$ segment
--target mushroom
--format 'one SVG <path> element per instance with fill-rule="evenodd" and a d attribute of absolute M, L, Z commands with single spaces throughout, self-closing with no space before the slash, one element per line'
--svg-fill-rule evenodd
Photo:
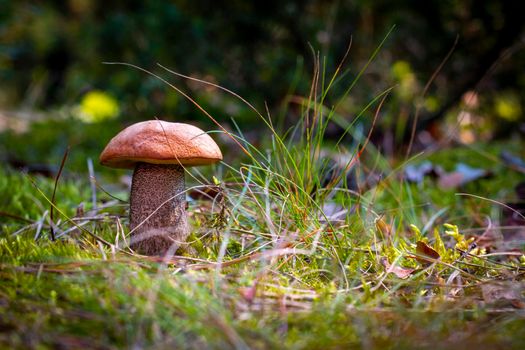
<path fill-rule="evenodd" d="M 158 120 L 151 120 L 134 124 L 126 128 L 112 138 L 100 155 L 100 164 L 115 168 L 134 169 L 130 198 L 130 213 L 131 247 L 141 253 L 148 255 L 163 255 L 173 245 L 183 243 L 189 234 L 186 211 L 184 171 L 184 166 L 206 165 L 222 160 L 221 151 L 211 137 L 199 128 L 188 124 L 167 122 Z"/>

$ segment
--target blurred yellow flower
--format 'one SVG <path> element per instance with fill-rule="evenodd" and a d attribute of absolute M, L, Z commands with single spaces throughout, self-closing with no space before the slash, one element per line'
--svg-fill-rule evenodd
<path fill-rule="evenodd" d="M 392 66 L 392 73 L 395 78 L 400 81 L 408 77 L 409 77 L 414 74 L 413 73 L 409 63 L 406 61 L 400 60 L 395 62 Z"/>
<path fill-rule="evenodd" d="M 516 94 L 512 93 L 505 93 L 498 95 L 495 99 L 495 108 L 496 112 L 500 117 L 510 121 L 515 121 L 521 117 L 522 111 L 519 98 Z"/>
<path fill-rule="evenodd" d="M 440 104 L 439 100 L 434 96 L 429 96 L 424 99 L 424 106 L 426 110 L 430 112 L 435 112 L 439 110 Z"/>
<path fill-rule="evenodd" d="M 411 101 L 416 94 L 418 86 L 417 82 L 416 77 L 409 63 L 401 60 L 394 63 L 391 68 L 391 73 L 394 79 L 398 84 L 396 91 L 401 99 L 405 101 Z"/>
<path fill-rule="evenodd" d="M 84 95 L 80 104 L 79 118 L 85 122 L 94 123 L 109 119 L 112 119 L 117 117 L 120 111 L 118 101 L 110 95 L 102 91 L 94 90 Z"/>

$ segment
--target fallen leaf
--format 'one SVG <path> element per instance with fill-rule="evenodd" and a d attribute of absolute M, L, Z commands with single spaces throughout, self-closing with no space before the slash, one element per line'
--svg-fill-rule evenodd
<path fill-rule="evenodd" d="M 435 262 L 432 260 L 436 260 L 440 258 L 440 254 L 426 243 L 422 241 L 417 241 L 416 253 L 419 255 L 415 257 L 417 261 L 425 265 Z"/>
<path fill-rule="evenodd" d="M 376 228 L 383 236 L 384 237 L 390 237 L 392 233 L 392 227 L 384 221 L 382 217 L 375 219 L 375 224 Z"/>
<path fill-rule="evenodd" d="M 238 290 L 240 294 L 244 299 L 250 303 L 254 300 L 256 295 L 257 289 L 257 284 L 254 284 L 254 285 L 247 287 L 240 287 Z"/>
<path fill-rule="evenodd" d="M 395 274 L 398 278 L 405 279 L 409 277 L 415 270 L 415 269 L 408 268 L 404 268 L 396 265 L 391 265 L 386 257 L 382 257 L 381 260 L 382 265 L 385 267 L 387 273 L 391 273 Z"/>
<path fill-rule="evenodd" d="M 461 173 L 453 172 L 454 173 L 445 174 L 440 177 L 438 181 L 438 186 L 443 189 L 450 189 L 459 187 L 463 182 L 463 176 Z"/>
<path fill-rule="evenodd" d="M 482 169 L 474 168 L 462 163 L 459 163 L 453 172 L 446 174 L 442 174 L 439 178 L 438 182 L 438 186 L 444 189 L 450 189 L 459 187 L 473 181 L 491 176 L 491 174 L 489 171 Z"/>

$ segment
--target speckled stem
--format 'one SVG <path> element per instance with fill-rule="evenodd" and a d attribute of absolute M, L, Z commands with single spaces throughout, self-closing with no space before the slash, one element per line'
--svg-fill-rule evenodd
<path fill-rule="evenodd" d="M 138 252 L 147 255 L 163 255 L 171 248 L 175 251 L 177 247 L 184 243 L 189 233 L 185 208 L 186 204 L 185 193 L 184 169 L 178 165 L 162 165 L 142 163 L 137 163 L 133 176 L 130 200 L 130 229 L 134 231 L 131 236 L 131 247 Z"/>

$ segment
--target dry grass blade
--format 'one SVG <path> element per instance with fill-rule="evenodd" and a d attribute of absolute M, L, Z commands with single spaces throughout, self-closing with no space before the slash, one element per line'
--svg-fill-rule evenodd
<path fill-rule="evenodd" d="M 204 264 L 198 264 L 187 266 L 190 268 L 196 270 L 216 268 L 221 268 L 234 265 L 246 261 L 251 261 L 261 259 L 269 259 L 269 258 L 287 255 L 311 255 L 311 252 L 306 250 L 291 248 L 285 248 L 283 249 L 276 249 L 259 253 L 250 254 L 234 259 L 224 262 L 215 262 Z"/>
<path fill-rule="evenodd" d="M 108 247 L 115 248 L 114 245 L 88 230 L 76 223 L 73 219 L 68 216 L 57 207 L 45 194 L 38 186 L 34 180 L 28 175 L 26 175 L 32 184 L 37 190 L 52 207 L 69 222 L 71 223 L 81 231 L 87 233 L 87 234 Z M 122 250 L 120 250 L 127 254 L 129 254 Z"/>
<path fill-rule="evenodd" d="M 96 179 L 94 170 L 93 166 L 93 162 L 91 158 L 88 158 L 87 162 L 89 175 L 89 179 L 92 195 L 92 210 L 95 211 L 97 210 L 97 205 L 96 184 Z"/>
<path fill-rule="evenodd" d="M 115 65 L 122 65 L 131 67 L 137 69 L 150 75 L 160 80 L 172 88 L 177 92 L 187 99 L 193 104 L 202 112 L 214 123 L 227 135 L 237 144 L 246 155 L 251 156 L 251 154 L 232 134 L 228 131 L 214 118 L 201 106 L 192 98 L 187 94 L 177 87 L 153 72 L 132 64 L 123 62 L 104 62 L 104 64 Z"/>
<path fill-rule="evenodd" d="M 117 197 L 110 193 L 100 185 L 96 179 L 94 179 L 94 182 L 97 188 L 110 197 L 122 203 L 128 203 L 128 201 L 122 199 Z"/>
<path fill-rule="evenodd" d="M 511 211 L 515 214 L 521 218 L 525 220 L 525 216 L 521 213 L 513 208 L 499 201 L 484 197 L 472 194 L 466 193 L 456 193 L 456 196 L 469 196 L 475 198 L 484 200 L 501 206 Z"/>
<path fill-rule="evenodd" d="M 55 197 L 58 184 L 58 182 L 62 173 L 65 163 L 66 160 L 68 156 L 70 148 L 68 146 L 65 151 L 58 171 L 54 182 L 54 187 L 50 203 L 51 204 L 49 213 L 50 225 L 50 230 L 51 240 L 55 242 L 54 218 Z"/>
<path fill-rule="evenodd" d="M 454 43 L 449 51 L 445 57 L 434 72 L 429 80 L 426 84 L 421 95 L 422 99 L 426 95 L 430 86 L 444 66 L 451 56 L 455 49 L 458 43 L 459 39 L 459 35 L 457 35 Z M 406 157 L 407 159 L 410 155 L 415 137 L 418 122 L 419 118 L 419 113 L 422 105 L 418 105 L 416 109 L 414 119 L 412 125 L 409 143 L 406 153 Z"/>

